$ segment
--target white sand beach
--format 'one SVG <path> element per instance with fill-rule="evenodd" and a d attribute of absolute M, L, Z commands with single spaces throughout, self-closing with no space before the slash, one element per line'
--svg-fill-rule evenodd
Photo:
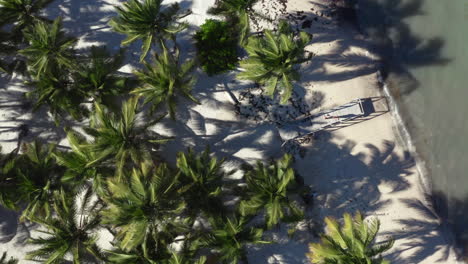
<path fill-rule="evenodd" d="M 266 9 L 279 17 L 285 17 L 289 14 L 299 19 L 288 18 L 293 22 L 297 20 L 299 29 L 304 21 L 311 20 L 311 27 L 303 29 L 314 35 L 307 49 L 316 54 L 310 63 L 303 64 L 301 69 L 302 79 L 295 87 L 313 113 L 341 105 L 358 98 L 373 98 L 375 111 L 367 120 L 346 124 L 343 128 L 318 134 L 317 138 L 302 146 L 301 153 L 295 156 L 295 167 L 304 180 L 315 192 L 313 205 L 308 209 L 308 220 L 300 225 L 298 235 L 290 239 L 284 229 L 269 233 L 277 243 L 249 248 L 249 261 L 254 264 L 273 263 L 290 264 L 309 263 L 305 255 L 308 243 L 317 241 L 316 233 L 305 227 L 319 228 L 325 215 L 339 217 L 345 212 L 361 211 L 365 216 L 378 217 L 381 221 L 380 240 L 392 235 L 396 239 L 395 246 L 384 257 L 395 264 L 413 264 L 457 263 L 451 245 L 450 237 L 446 232 L 426 199 L 420 175 L 416 168 L 414 160 L 401 140 L 377 79 L 378 59 L 370 50 L 366 41 L 352 25 L 340 24 L 332 17 L 326 17 L 324 6 L 327 0 L 287 0 L 285 11 L 281 7 L 285 1 L 264 1 L 268 3 Z M 200 106 L 181 100 L 176 123 L 168 118 L 154 128 L 160 133 L 177 137 L 163 147 L 162 156 L 170 162 L 174 162 L 177 152 L 193 147 L 201 152 L 207 144 L 217 157 L 227 159 L 227 169 L 238 168 L 244 162 L 252 164 L 259 160 L 264 161 L 283 155 L 281 147 L 282 142 L 275 124 L 265 119 L 256 121 L 237 114 L 229 90 L 244 104 L 241 93 L 253 85 L 235 81 L 235 72 L 209 78 L 199 70 L 199 80 L 192 94 L 201 101 Z M 113 6 L 125 2 L 121 0 L 56 0 L 48 10 L 48 17 L 64 16 L 65 27 L 71 35 L 80 36 L 79 49 L 84 49 L 92 45 L 106 45 L 116 51 L 123 36 L 110 31 L 107 22 L 115 14 Z M 16 106 L 0 108 L 1 134 L 0 143 L 5 153 L 17 147 L 18 125 L 27 124 L 30 130 L 24 141 L 40 138 L 66 146 L 65 133 L 57 127 L 43 110 L 33 114 Z M 10 256 L 21 258 L 32 248 L 25 241 L 30 236 L 38 236 L 35 225 L 18 222 L 18 214 L 0 207 L 0 252 L 7 251 Z M 190 8 L 194 13 L 186 18 L 192 24 L 191 30 L 202 24 L 207 17 L 206 11 L 216 0 L 183 0 L 180 5 L 184 8 Z M 16 77 L 10 81 L 2 80 L 0 94 L 1 103 L 21 104 L 21 91 L 27 90 Z M 121 71 L 130 72 L 138 65 L 139 43 L 129 46 L 127 64 Z M 193 54 L 195 49 L 191 40 L 192 31 L 184 33 L 179 37 L 185 54 Z M 112 234 L 102 231 L 100 245 L 109 248 Z M 80 127 L 79 123 L 69 122 L 73 126 Z M 19 263 L 33 263 L 22 259 Z"/>

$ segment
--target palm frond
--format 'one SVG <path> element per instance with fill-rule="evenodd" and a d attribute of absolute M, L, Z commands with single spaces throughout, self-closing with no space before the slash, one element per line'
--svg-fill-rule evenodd
<path fill-rule="evenodd" d="M 179 4 L 175 3 L 163 9 L 162 0 L 129 0 L 121 6 L 117 7 L 118 16 L 113 18 L 108 24 L 117 32 L 127 35 L 127 38 L 121 44 L 127 45 L 137 40 L 142 40 L 143 42 L 140 61 L 143 61 L 153 44 L 157 44 L 164 39 L 170 39 L 172 35 L 184 30 L 189 25 L 177 21 L 189 13 L 181 13 Z"/>
<path fill-rule="evenodd" d="M 267 94 L 273 97 L 279 89 L 281 97 L 281 103 L 285 104 L 291 96 L 293 89 L 292 82 L 299 80 L 299 75 L 295 68 L 299 64 L 305 61 L 310 60 L 311 56 L 305 56 L 305 47 L 311 39 L 307 33 L 301 32 L 298 37 L 293 33 L 290 27 L 286 22 L 282 21 L 277 34 L 265 29 L 264 36 L 260 37 L 256 36 L 250 36 L 245 48 L 250 57 L 239 62 L 243 71 L 237 75 L 237 78 L 243 80 L 249 80 L 266 85 L 266 90 Z"/>
<path fill-rule="evenodd" d="M 358 211 L 353 218 L 350 214 L 344 214 L 344 224 L 340 225 L 336 220 L 328 217 L 325 220 L 327 228 L 327 234 L 322 235 L 321 243 L 314 243 L 310 244 L 310 252 L 307 256 L 312 263 L 320 264 L 333 263 L 373 263 L 377 264 L 390 263 L 382 259 L 381 254 L 390 249 L 393 245 L 393 239 L 374 245 L 372 244 L 379 229 L 378 219 L 374 219 L 367 223 L 363 219 L 361 214 Z"/>
<path fill-rule="evenodd" d="M 132 93 L 145 98 L 145 103 L 151 103 L 151 110 L 154 112 L 161 103 L 165 103 L 169 111 L 171 119 L 175 119 L 175 100 L 177 95 L 180 95 L 189 99 L 196 103 L 200 103 L 191 95 L 191 91 L 196 81 L 195 75 L 191 72 L 195 69 L 195 64 L 194 60 L 189 60 L 182 64 L 180 64 L 177 58 L 170 54 L 165 45 L 162 42 L 162 54 L 155 54 L 154 65 L 145 64 L 146 71 L 139 71 L 135 72 L 142 84 L 142 86 L 134 90 Z"/>

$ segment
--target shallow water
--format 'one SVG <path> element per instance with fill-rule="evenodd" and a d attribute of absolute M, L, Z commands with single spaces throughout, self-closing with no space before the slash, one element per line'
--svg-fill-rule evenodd
<path fill-rule="evenodd" d="M 425 162 L 432 189 L 435 206 L 442 218 L 456 230 L 455 234 L 460 245 L 466 245 L 468 240 L 468 87 L 468 0 L 359 0 L 358 10 L 359 22 L 362 32 L 372 37 L 375 42 L 375 47 L 383 57 L 384 78 L 401 111 L 403 119 L 418 153 Z"/>

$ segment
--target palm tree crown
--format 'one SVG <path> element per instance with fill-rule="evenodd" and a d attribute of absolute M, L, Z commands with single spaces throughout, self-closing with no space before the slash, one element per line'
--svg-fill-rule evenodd
<path fill-rule="evenodd" d="M 47 21 L 44 17 L 40 16 L 40 11 L 44 8 L 48 6 L 54 0 L 0 0 L 0 26 L 7 24 L 14 24 L 13 32 L 18 34 L 22 30 L 33 25 L 35 23 L 39 21 Z"/>
<path fill-rule="evenodd" d="M 149 128 L 154 125 L 162 119 L 164 115 L 142 125 L 137 118 L 138 104 L 138 98 L 133 97 L 123 104 L 121 113 L 113 113 L 95 102 L 95 113 L 91 120 L 91 126 L 84 130 L 94 138 L 93 142 L 87 144 L 88 150 L 95 153 L 95 159 L 87 163 L 85 167 L 93 167 L 104 161 L 109 160 L 113 161 L 117 166 L 117 175 L 121 175 L 122 170 L 129 160 L 139 162 L 149 157 L 149 153 L 156 144 L 168 141 L 169 139 L 163 139 L 154 132 L 150 131 Z"/>
<path fill-rule="evenodd" d="M 114 106 L 113 102 L 115 97 L 125 92 L 128 85 L 128 80 L 117 72 L 123 66 L 124 58 L 125 58 L 123 48 L 116 54 L 112 56 L 106 49 L 106 47 L 100 47 L 92 46 L 90 50 L 89 56 L 79 58 L 79 62 L 73 73 L 74 89 L 80 91 L 93 99 L 94 101 L 107 106 Z"/>
<path fill-rule="evenodd" d="M 62 67 L 69 68 L 73 65 L 74 52 L 72 47 L 76 44 L 77 39 L 73 37 L 68 37 L 61 29 L 61 18 L 57 18 L 51 26 L 39 20 L 32 28 L 25 29 L 24 35 L 30 46 L 20 51 L 20 53 L 26 56 L 28 60 L 28 64 L 33 74 L 37 78 L 44 74 L 48 74 L 60 71 Z"/>
<path fill-rule="evenodd" d="M 222 263 L 237 264 L 241 259 L 244 263 L 248 263 L 247 258 L 246 250 L 244 246 L 248 243 L 250 244 L 269 243 L 262 240 L 263 231 L 259 228 L 249 227 L 246 226 L 247 222 L 245 218 L 231 217 L 225 218 L 209 218 L 209 221 L 212 228 L 206 236 L 202 239 L 201 244 L 218 250 L 219 259 L 220 259 Z"/>
<path fill-rule="evenodd" d="M 162 164 L 155 168 L 151 161 L 144 161 L 133 169 L 128 181 L 109 180 L 108 184 L 109 194 L 104 199 L 108 203 L 109 207 L 102 212 L 104 224 L 108 224 L 120 228 L 116 238 L 119 242 L 119 246 L 127 252 L 137 247 L 146 241 L 151 239 L 157 243 L 152 249 L 159 253 L 167 250 L 167 248 L 159 248 L 158 245 L 168 245 L 167 240 L 171 242 L 177 235 L 178 225 L 177 215 L 180 214 L 185 207 L 185 203 L 177 199 L 177 190 L 176 185 L 178 180 L 178 176 L 173 174 L 166 165 Z"/>
<path fill-rule="evenodd" d="M 52 155 L 55 146 L 49 145 L 44 145 L 36 141 L 33 143 L 24 145 L 25 150 L 24 154 L 19 155 L 12 160 L 3 168 L 8 175 L 14 177 L 11 183 L 16 193 L 15 197 L 9 196 L 12 200 L 5 200 L 1 203 L 11 206 L 17 207 L 25 203 L 27 206 L 22 213 L 21 219 L 30 219 L 33 217 L 38 217 L 47 218 L 51 216 L 52 207 L 51 202 L 55 193 L 66 187 L 61 181 L 63 173 L 63 168 L 57 165 Z"/>
<path fill-rule="evenodd" d="M 198 215 L 200 211 L 207 213 L 210 215 L 217 214 L 222 214 L 224 211 L 223 205 L 221 200 L 222 188 L 222 182 L 224 174 L 222 170 L 222 165 L 224 160 L 219 161 L 215 158 L 210 158 L 209 151 L 207 148 L 201 155 L 196 155 L 191 148 L 189 149 L 187 154 L 182 152 L 178 154 L 177 165 L 181 173 L 180 180 L 185 187 L 180 188 L 184 190 L 183 195 L 187 202 L 193 204 L 188 209 L 192 212 L 192 216 Z"/>
<path fill-rule="evenodd" d="M 254 13 L 258 15 L 252 8 L 253 6 L 259 0 L 219 0 L 214 8 L 209 9 L 209 13 L 217 15 L 221 15 L 227 17 L 228 21 L 236 27 L 239 35 L 239 43 L 242 45 L 246 44 L 247 38 L 250 31 L 250 23 L 249 14 Z"/>
<path fill-rule="evenodd" d="M 322 235 L 321 243 L 314 243 L 310 244 L 310 252 L 308 256 L 312 263 L 321 264 L 338 264 L 342 263 L 365 264 L 390 264 L 390 262 L 382 259 L 381 254 L 390 249 L 393 245 L 393 239 L 383 242 L 377 245 L 372 245 L 381 224 L 377 218 L 365 223 L 361 214 L 358 211 L 353 218 L 350 214 L 344 214 L 344 225 L 340 226 L 337 221 L 329 217 L 325 218 L 325 222 L 329 233 Z"/>
<path fill-rule="evenodd" d="M 101 251 L 96 244 L 97 236 L 93 235 L 98 227 L 100 222 L 99 217 L 93 213 L 96 205 L 91 205 L 90 202 L 92 192 L 85 193 L 81 206 L 77 206 L 74 199 L 70 197 L 66 197 L 63 193 L 56 196 L 54 204 L 55 213 L 53 218 L 48 220 L 34 218 L 34 221 L 46 227 L 48 231 L 40 231 L 49 236 L 46 238 L 34 238 L 30 239 L 29 243 L 39 246 L 39 248 L 28 253 L 26 259 L 45 262 L 46 263 L 62 263 L 67 259 L 69 254 L 73 259 L 73 263 L 79 263 L 86 260 L 99 259 L 102 257 Z"/>
<path fill-rule="evenodd" d="M 311 55 L 304 58 L 304 49 L 311 38 L 306 32 L 300 32 L 299 37 L 296 39 L 290 26 L 285 21 L 281 21 L 277 35 L 269 30 L 265 30 L 264 37 L 251 36 L 245 48 L 250 57 L 239 62 L 244 71 L 236 76 L 242 80 L 249 80 L 254 81 L 266 86 L 266 94 L 273 97 L 278 88 L 281 90 L 281 103 L 284 105 L 291 96 L 293 90 L 292 81 L 298 81 L 300 76 L 295 66 L 310 59 Z"/>
<path fill-rule="evenodd" d="M 292 159 L 290 155 L 286 154 L 282 159 L 266 168 L 260 161 L 256 168 L 246 174 L 247 187 L 247 191 L 249 195 L 249 199 L 241 202 L 240 206 L 240 210 L 243 215 L 252 215 L 256 213 L 260 210 L 265 209 L 266 226 L 269 228 L 279 223 L 280 220 L 296 221 L 302 219 L 303 215 L 299 208 L 295 206 L 288 196 L 292 191 L 288 189 L 294 184 L 295 175 L 294 170 L 290 167 Z"/>
<path fill-rule="evenodd" d="M 142 83 L 142 87 L 141 87 L 132 92 L 145 98 L 145 103 L 152 103 L 151 108 L 153 112 L 161 103 L 165 102 L 169 110 L 170 117 L 175 120 L 176 102 L 176 95 L 179 94 L 191 100 L 196 103 L 200 103 L 191 94 L 191 90 L 195 83 L 196 79 L 192 72 L 196 65 L 193 59 L 185 62 L 184 64 L 179 64 L 179 60 L 178 55 L 175 56 L 168 51 L 164 44 L 162 44 L 162 55 L 155 54 L 154 66 L 144 62 L 146 71 L 140 71 L 134 72 Z"/>
<path fill-rule="evenodd" d="M 190 14 L 190 12 L 180 13 L 180 8 L 177 2 L 162 10 L 162 0 L 130 0 L 121 7 L 116 7 L 118 12 L 118 16 L 112 19 L 109 24 L 117 32 L 128 35 L 126 39 L 122 41 L 122 45 L 127 45 L 139 39 L 143 41 L 141 59 L 139 60 L 143 61 L 151 47 L 153 43 L 159 43 L 165 39 L 170 38 L 174 38 L 174 34 L 178 33 L 188 27 L 187 23 L 183 23 L 176 21 Z"/>

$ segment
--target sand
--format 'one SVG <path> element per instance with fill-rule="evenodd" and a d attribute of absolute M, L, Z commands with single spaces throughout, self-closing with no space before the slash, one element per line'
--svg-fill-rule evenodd
<path fill-rule="evenodd" d="M 312 62 L 302 65 L 301 71 L 303 78 L 295 87 L 297 94 L 303 95 L 312 113 L 343 104 L 355 99 L 374 97 L 377 113 L 368 120 L 355 123 L 335 131 L 327 131 L 307 145 L 302 146 L 301 155 L 295 155 L 295 167 L 306 183 L 314 189 L 314 205 L 307 210 L 307 216 L 312 217 L 298 226 L 299 231 L 294 238 L 288 238 L 284 228 L 267 233 L 277 243 L 259 247 L 249 247 L 249 263 L 308 263 L 305 255 L 308 243 L 316 240 L 321 221 L 326 216 L 340 216 L 344 212 L 360 210 L 367 216 L 379 217 L 381 221 L 381 234 L 378 239 L 391 235 L 396 239 L 395 246 L 385 257 L 393 263 L 456 263 L 450 244 L 450 240 L 428 203 L 415 164 L 400 137 L 377 82 L 377 56 L 371 53 L 365 39 L 350 25 L 339 26 L 335 19 L 315 14 L 326 1 L 288 0 L 286 11 L 300 18 L 299 28 L 305 20 L 312 20 L 312 26 L 306 30 L 314 35 L 313 42 L 306 48 L 316 54 Z M 185 100 L 180 101 L 177 115 L 178 123 L 167 119 L 154 128 L 161 134 L 176 135 L 176 139 L 163 147 L 162 154 L 169 162 L 174 163 L 176 153 L 190 147 L 201 152 L 207 144 L 217 156 L 226 158 L 226 169 L 237 169 L 244 162 L 252 164 L 259 160 L 266 161 L 272 157 L 280 157 L 283 153 L 280 147 L 282 142 L 275 124 L 264 119 L 256 120 L 239 115 L 234 107 L 232 95 L 243 104 L 242 95 L 252 84 L 235 82 L 235 72 L 211 78 L 198 71 L 199 81 L 192 93 L 200 100 L 201 105 L 195 105 Z M 61 15 L 66 18 L 64 25 L 71 35 L 80 36 L 79 48 L 85 48 L 91 45 L 106 45 L 116 51 L 123 36 L 110 32 L 106 22 L 114 15 L 113 5 L 124 2 L 116 0 L 56 0 L 48 11 L 50 17 Z M 17 127 L 24 123 L 29 125 L 30 133 L 25 137 L 25 141 L 41 138 L 67 146 L 65 135 L 42 110 L 33 114 L 14 106 L 0 108 L 0 119 L 3 125 L 0 142 L 5 152 L 13 150 L 17 145 Z M 32 248 L 24 242 L 29 235 L 36 236 L 35 227 L 28 223 L 19 223 L 17 213 L 0 208 L 0 251 L 8 251 L 9 255 L 21 258 Z M 193 54 L 194 48 L 189 36 L 207 17 L 206 10 L 215 0 L 182 1 L 182 7 L 192 9 L 193 13 L 186 20 L 192 24 L 191 30 L 179 37 L 185 56 Z M 17 78 L 8 82 L 4 80 L 0 96 L 1 104 L 10 103 L 12 98 L 21 102 L 21 91 L 25 90 Z M 130 46 L 126 65 L 121 71 L 130 72 L 138 65 L 139 43 Z M 285 15 L 280 3 L 267 2 L 267 11 L 278 17 Z M 101 232 L 100 246 L 109 247 L 110 234 Z M 82 125 L 71 121 L 70 125 L 78 127 Z M 242 177 L 239 172 L 232 177 Z"/>

